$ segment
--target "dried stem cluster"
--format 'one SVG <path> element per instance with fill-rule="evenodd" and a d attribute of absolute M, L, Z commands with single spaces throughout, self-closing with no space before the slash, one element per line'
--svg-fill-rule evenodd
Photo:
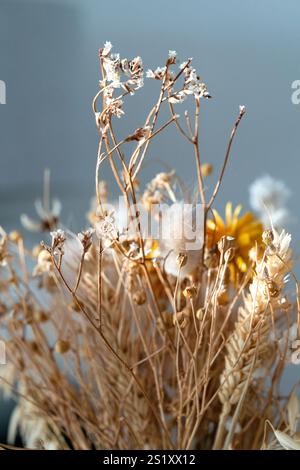
<path fill-rule="evenodd" d="M 295 309 L 287 300 L 284 285 L 291 268 L 290 237 L 273 229 L 255 242 L 249 255 L 247 270 L 232 284 L 228 274 L 236 255 L 238 241 L 224 233 L 219 239 L 207 235 L 207 220 L 220 187 L 236 131 L 246 109 L 242 106 L 232 131 L 219 176 L 209 198 L 204 182 L 209 168 L 201 159 L 199 141 L 200 101 L 210 96 L 188 59 L 175 74 L 176 54 L 171 51 L 164 67 L 148 71 L 147 75 L 161 84 L 158 99 L 146 117 L 144 125 L 120 140 L 114 128 L 115 118 L 123 115 L 123 100 L 143 86 L 143 65 L 139 57 L 129 61 L 111 53 L 111 46 L 108 42 L 99 54 L 101 75 L 100 88 L 92 103 L 100 136 L 96 168 L 96 210 L 89 214 L 93 227 L 76 236 L 58 229 L 52 232 L 51 246 L 43 245 L 31 251 L 25 249 L 21 235 L 15 232 L 8 235 L 3 232 L 0 250 L 1 272 L 1 330 L 7 346 L 7 365 L 1 371 L 2 385 L 20 396 L 9 428 L 12 440 L 19 426 L 26 447 L 74 449 L 207 449 L 217 448 L 237 449 L 266 447 L 273 430 L 265 424 L 269 420 L 276 428 L 295 436 L 295 403 L 293 407 L 293 429 L 285 410 L 286 400 L 279 394 L 278 387 L 289 350 L 289 330 Z M 160 240 L 145 240 L 136 204 L 141 201 L 149 212 L 156 203 L 176 200 L 175 173 L 162 173 L 156 176 L 141 195 L 137 180 L 153 139 L 169 125 L 175 125 L 181 135 L 192 147 L 198 182 L 198 196 L 204 208 L 203 248 L 191 253 L 184 249 L 184 239 L 174 244 L 177 274 L 167 270 L 168 253 L 164 252 Z M 108 162 L 119 189 L 125 199 L 132 232 L 120 231 L 115 224 L 115 216 L 107 212 L 107 191 L 99 176 L 103 162 Z M 185 112 L 185 123 L 181 122 L 173 107 L 191 95 L 195 102 L 194 117 Z M 161 108 L 166 106 L 171 116 L 160 124 Z M 282 348 L 283 331 L 286 344 Z"/>

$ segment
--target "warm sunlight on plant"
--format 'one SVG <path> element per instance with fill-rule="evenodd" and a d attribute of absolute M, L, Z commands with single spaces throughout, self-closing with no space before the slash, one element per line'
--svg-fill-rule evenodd
<path fill-rule="evenodd" d="M 251 189 L 252 212 L 241 212 L 241 206 L 227 203 L 224 218 L 213 207 L 221 186 L 235 135 L 246 110 L 240 106 L 214 185 L 211 165 L 202 159 L 199 142 L 200 103 L 212 97 L 189 59 L 178 66 L 176 52 L 171 50 L 164 66 L 146 71 L 146 77 L 157 82 L 158 98 L 145 115 L 145 122 L 127 136 L 122 135 L 122 119 L 126 119 L 125 102 L 145 85 L 142 58 L 127 60 L 111 52 L 112 46 L 108 41 L 99 52 L 101 74 L 98 91 L 92 104 L 99 136 L 95 178 L 95 195 L 87 219 L 91 226 L 76 235 L 60 223 L 60 202 L 49 197 L 49 173 L 45 173 L 45 191 L 43 202 L 36 203 L 39 221 L 22 214 L 23 225 L 30 230 L 49 232 L 50 238 L 32 250 L 26 249 L 21 233 L 1 231 L 0 255 L 1 291 L 0 313 L 2 339 L 6 345 L 7 365 L 0 366 L 1 386 L 7 395 L 16 394 L 17 402 L 10 423 L 9 440 L 12 445 L 19 430 L 25 447 L 51 449 L 226 449 L 299 448 L 300 441 L 296 431 L 299 414 L 296 392 L 284 397 L 278 388 L 286 363 L 291 361 L 293 339 L 299 337 L 298 285 L 292 270 L 291 236 L 282 228 L 286 188 L 269 177 L 255 182 Z M 187 144 L 185 159 L 197 176 L 197 192 L 188 189 L 175 170 L 158 173 L 144 188 L 139 181 L 145 160 L 151 159 L 151 144 L 168 126 L 174 126 Z M 102 165 L 109 165 L 122 198 L 117 204 L 101 177 Z M 190 100 L 189 109 L 180 117 L 174 109 Z"/>

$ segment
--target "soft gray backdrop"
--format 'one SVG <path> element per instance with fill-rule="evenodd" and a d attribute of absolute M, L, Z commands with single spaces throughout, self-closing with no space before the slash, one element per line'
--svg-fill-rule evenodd
<path fill-rule="evenodd" d="M 298 204 L 299 189 L 299 141 L 300 107 L 291 103 L 291 83 L 300 77 L 300 4 L 298 0 L 209 0 L 190 0 L 179 2 L 168 0 L 130 1 L 78 0 L 0 0 L 0 80 L 5 80 L 7 87 L 7 105 L 0 105 L 0 223 L 8 230 L 18 225 L 19 214 L 25 211 L 33 213 L 31 206 L 32 200 L 40 194 L 43 168 L 51 168 L 55 192 L 64 202 L 64 220 L 75 230 L 84 222 L 84 215 L 93 191 L 94 168 L 97 143 L 97 133 L 90 105 L 91 99 L 97 90 L 98 78 L 98 50 L 105 40 L 111 40 L 116 50 L 125 56 L 142 55 L 146 68 L 163 64 L 169 48 L 177 50 L 181 59 L 192 56 L 214 99 L 203 104 L 201 115 L 201 152 L 204 159 L 218 166 L 222 161 L 230 130 L 240 104 L 247 105 L 247 115 L 240 128 L 217 205 L 222 210 L 227 200 L 248 205 L 248 186 L 254 178 L 265 173 L 282 178 L 292 191 L 290 207 L 296 218 L 300 219 Z M 191 189 L 195 183 L 195 173 L 192 162 L 192 155 L 185 142 L 174 138 L 171 129 L 159 139 L 150 156 L 151 162 L 145 169 L 145 180 L 159 169 L 158 159 L 175 167 Z M 128 112 L 126 122 L 119 123 L 119 135 L 142 124 L 145 114 L 144 104 L 153 94 L 151 84 L 136 99 L 137 110 Z M 297 220 L 291 228 L 297 241 L 299 224 Z M 109 177 L 109 170 L 103 169 L 103 177 Z M 184 106 L 177 109 L 183 116 Z"/>

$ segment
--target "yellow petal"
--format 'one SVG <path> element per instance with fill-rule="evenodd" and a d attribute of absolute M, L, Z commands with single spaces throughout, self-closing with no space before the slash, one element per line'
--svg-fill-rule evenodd
<path fill-rule="evenodd" d="M 240 234 L 237 239 L 237 244 L 241 247 L 249 245 L 251 242 L 251 238 L 249 233 L 247 232 Z"/>
<path fill-rule="evenodd" d="M 217 230 L 216 229 L 216 225 L 215 222 L 209 219 L 208 221 L 207 219 L 207 229 L 213 231 Z"/>
<path fill-rule="evenodd" d="M 247 212 L 239 219 L 238 224 L 238 229 L 239 229 L 243 227 L 249 223 L 253 221 L 253 214 L 249 212 Z"/>
<path fill-rule="evenodd" d="M 231 202 L 227 202 L 225 209 L 225 215 L 226 225 L 229 227 L 232 223 L 232 204 Z"/>
<path fill-rule="evenodd" d="M 224 229 L 224 224 L 223 220 L 215 209 L 212 210 L 213 213 L 216 225 L 222 229 L 223 231 Z"/>
<path fill-rule="evenodd" d="M 241 256 L 238 256 L 236 259 L 236 263 L 240 271 L 245 272 L 247 271 L 247 265 Z"/>
<path fill-rule="evenodd" d="M 233 214 L 232 221 L 232 230 L 234 233 L 238 225 L 239 221 L 238 217 L 242 209 L 242 205 L 239 204 L 235 209 Z"/>

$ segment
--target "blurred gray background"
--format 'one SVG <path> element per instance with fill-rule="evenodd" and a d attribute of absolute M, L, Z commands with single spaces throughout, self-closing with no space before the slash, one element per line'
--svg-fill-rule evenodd
<path fill-rule="evenodd" d="M 300 107 L 291 103 L 291 83 L 300 78 L 300 3 L 296 0 L 225 0 L 188 0 L 184 2 L 153 0 L 149 2 L 137 0 L 105 2 L 100 0 L 0 0 L 0 80 L 5 80 L 7 88 L 7 105 L 0 105 L 0 224 L 8 230 L 19 226 L 19 213 L 26 212 L 34 216 L 32 201 L 41 194 L 43 170 L 46 166 L 51 170 L 54 194 L 63 201 L 63 219 L 74 231 L 82 227 L 94 188 L 94 171 L 98 137 L 91 108 L 91 100 L 99 87 L 98 48 L 109 39 L 121 55 L 127 57 L 142 56 L 146 68 L 163 65 L 169 49 L 176 50 L 181 60 L 191 56 L 214 99 L 203 103 L 201 113 L 201 158 L 217 167 L 222 163 L 229 134 L 240 104 L 247 105 L 247 115 L 240 126 L 222 188 L 216 202 L 216 207 L 222 210 L 227 200 L 248 206 L 248 185 L 258 176 L 268 173 L 285 181 L 292 193 L 290 208 L 296 219 L 292 227 L 297 248 L 300 213 L 298 205 L 300 160 L 299 145 Z M 159 160 L 175 168 L 191 189 L 196 185 L 192 151 L 171 127 L 151 148 L 142 183 L 146 181 L 162 167 Z M 142 125 L 156 85 L 146 81 L 147 86 L 133 97 L 126 116 L 118 124 L 118 137 Z M 109 167 L 103 166 L 102 178 L 110 179 Z M 175 109 L 183 116 L 186 104 Z"/>

